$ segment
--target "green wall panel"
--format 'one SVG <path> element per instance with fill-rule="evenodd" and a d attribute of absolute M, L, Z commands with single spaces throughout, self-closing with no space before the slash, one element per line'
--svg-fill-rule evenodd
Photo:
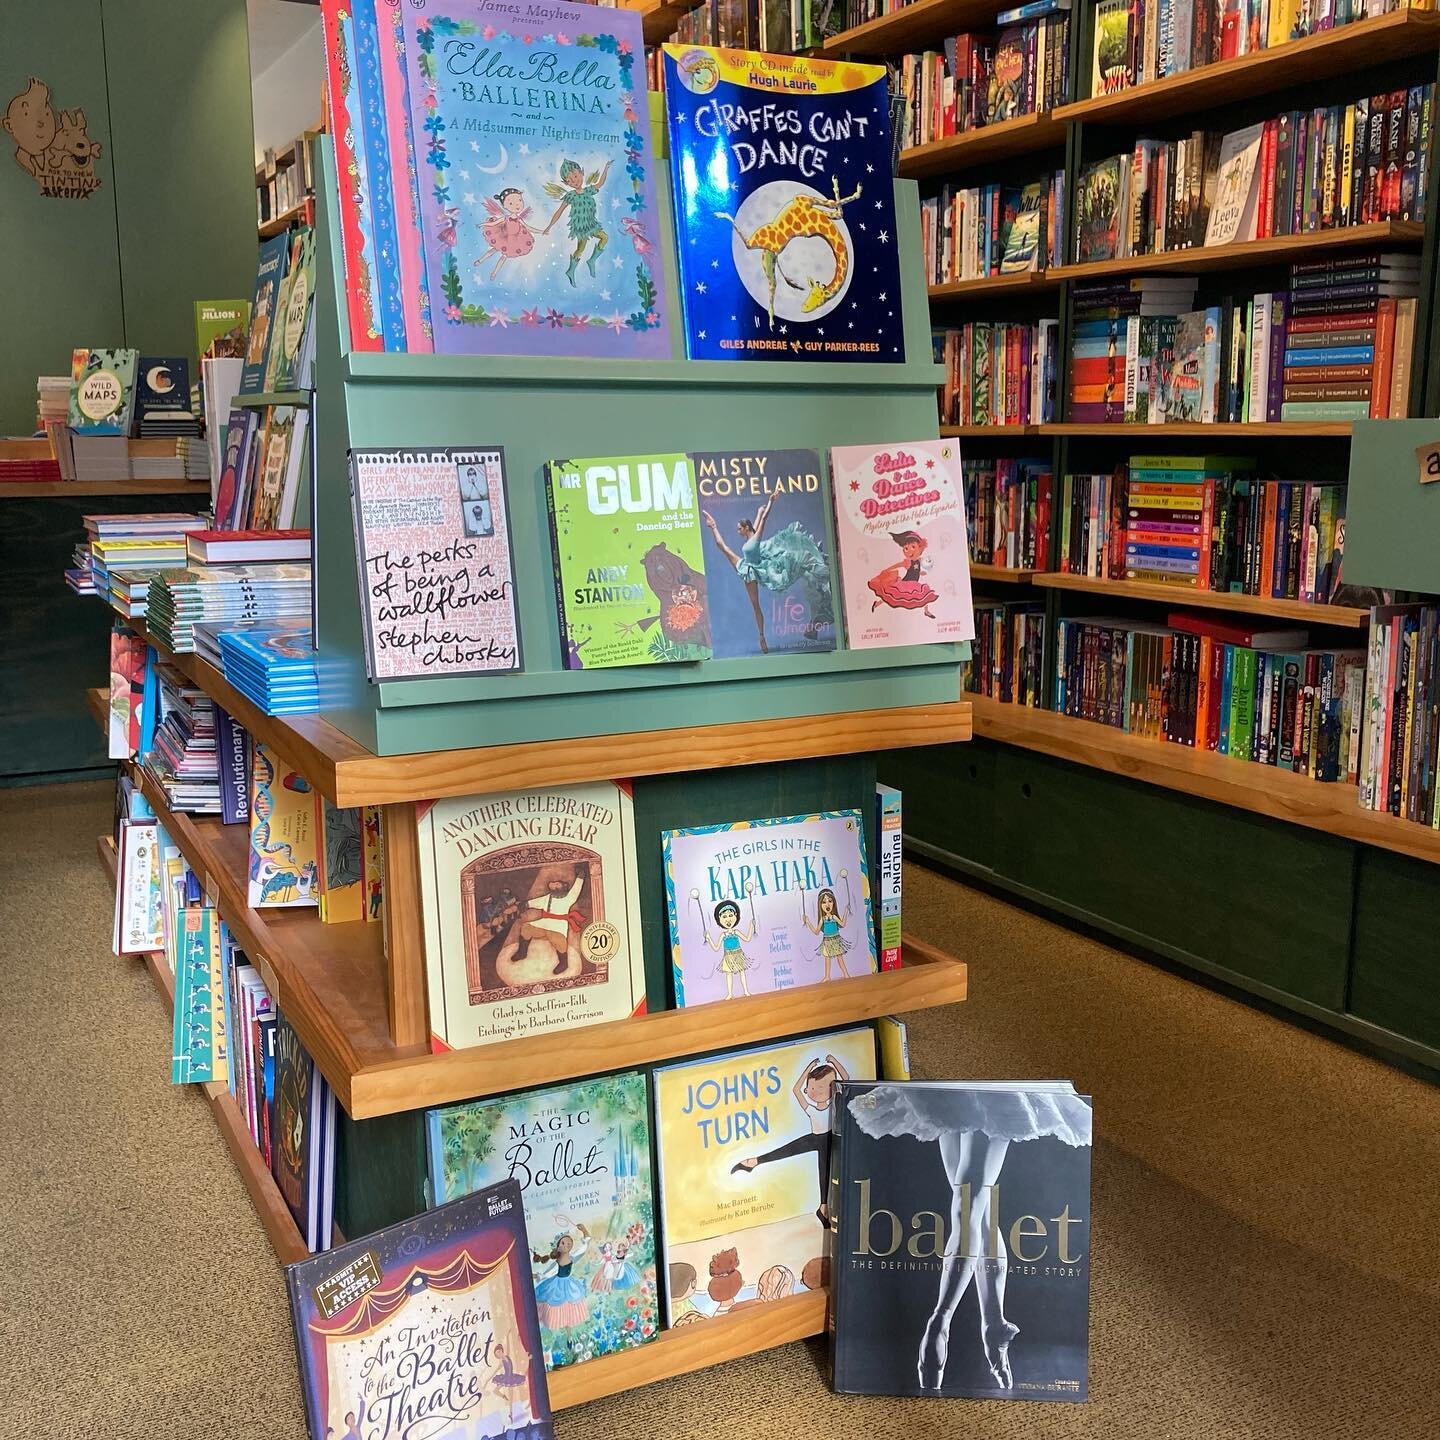
<path fill-rule="evenodd" d="M 933 844 L 980 867 L 993 868 L 997 819 L 994 800 L 997 747 L 980 741 L 962 744 L 889 751 L 877 757 L 878 779 L 903 791 L 903 827 L 907 840 Z"/>
<path fill-rule="evenodd" d="M 1434 866 L 1386 851 L 1362 851 L 1358 874 L 1354 958 L 1349 1007 L 1352 1015 L 1440 1050 L 1440 930 L 1434 919 L 1440 896 L 1440 871 Z"/>
<path fill-rule="evenodd" d="M 358 1121 L 353 1120 L 337 1105 L 337 1145 L 333 1220 L 347 1238 L 355 1238 L 413 1216 L 426 1208 L 425 1184 L 428 1173 L 424 1132 L 424 1110 Z"/>

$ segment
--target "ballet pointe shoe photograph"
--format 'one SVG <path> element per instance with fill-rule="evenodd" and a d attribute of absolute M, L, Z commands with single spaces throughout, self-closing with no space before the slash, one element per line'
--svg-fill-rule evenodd
<path fill-rule="evenodd" d="M 1008 1390 L 1014 1387 L 1013 1376 L 1008 1355 L 1009 1345 L 1019 1333 L 1018 1327 L 1005 1320 L 998 1325 L 982 1332 L 982 1339 L 986 1360 L 992 1374 L 1000 1387 Z"/>
<path fill-rule="evenodd" d="M 927 1326 L 921 1342 L 917 1366 L 918 1380 L 921 1392 L 938 1394 L 942 1388 L 948 1353 L 948 1335 L 946 1331 L 935 1327 L 933 1322 Z"/>

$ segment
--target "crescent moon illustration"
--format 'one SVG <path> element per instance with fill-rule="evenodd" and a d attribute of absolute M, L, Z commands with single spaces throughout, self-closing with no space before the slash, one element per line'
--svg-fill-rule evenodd
<path fill-rule="evenodd" d="M 508 156 L 505 144 L 500 143 L 500 158 L 494 165 L 486 167 L 475 162 L 474 167 L 482 173 L 497 174 L 506 166 Z"/>
<path fill-rule="evenodd" d="M 164 394 L 174 388 L 174 383 L 167 367 L 161 365 L 151 366 L 146 377 L 148 386 L 157 394 Z"/>

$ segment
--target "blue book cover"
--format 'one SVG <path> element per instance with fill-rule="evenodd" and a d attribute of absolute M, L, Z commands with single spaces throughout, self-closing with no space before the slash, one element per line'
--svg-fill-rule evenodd
<path fill-rule="evenodd" d="M 1327 347 L 1319 345 L 1313 347 L 1297 349 L 1286 349 L 1283 363 L 1287 367 L 1304 367 L 1346 365 L 1361 365 L 1374 363 L 1374 346 Z"/>
<path fill-rule="evenodd" d="M 276 310 L 289 257 L 290 237 L 288 230 L 263 241 L 260 246 L 252 302 L 250 325 L 240 383 L 240 394 L 259 393 L 262 389 L 270 342 L 277 322 Z"/>
<path fill-rule="evenodd" d="M 701 515 L 713 651 L 716 658 L 745 657 L 775 652 L 828 651 L 836 648 L 832 553 L 827 530 L 828 498 L 817 453 L 805 449 L 762 452 L 706 452 L 693 455 Z"/>
<path fill-rule="evenodd" d="M 187 416 L 192 415 L 188 360 L 183 357 L 154 357 L 140 356 L 137 376 L 134 412 L 140 418 L 163 419 L 171 415 Z"/>
<path fill-rule="evenodd" d="M 220 632 L 219 638 L 223 657 L 228 661 L 232 652 L 243 662 L 268 674 L 300 673 L 313 675 L 315 663 L 312 627 L 306 619 L 280 619 L 271 624 L 260 624 Z"/>
<path fill-rule="evenodd" d="M 664 60 L 672 181 L 687 353 L 691 359 L 824 361 L 902 363 L 905 358 L 885 67 L 690 46 L 665 45 Z"/>

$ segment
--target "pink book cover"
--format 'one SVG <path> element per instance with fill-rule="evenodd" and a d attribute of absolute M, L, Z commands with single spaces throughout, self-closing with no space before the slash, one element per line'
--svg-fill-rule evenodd
<path fill-rule="evenodd" d="M 403 22 L 399 5 L 379 4 L 377 11 L 380 34 L 381 77 L 393 192 L 407 352 L 432 353 L 433 343 L 419 213 L 418 181 L 408 122 L 408 83 L 406 78 Z"/>
<path fill-rule="evenodd" d="M 902 441 L 885 445 L 832 447 L 830 457 L 837 544 L 848 647 L 857 649 L 972 640 L 974 633 L 959 446 L 954 440 Z"/>

